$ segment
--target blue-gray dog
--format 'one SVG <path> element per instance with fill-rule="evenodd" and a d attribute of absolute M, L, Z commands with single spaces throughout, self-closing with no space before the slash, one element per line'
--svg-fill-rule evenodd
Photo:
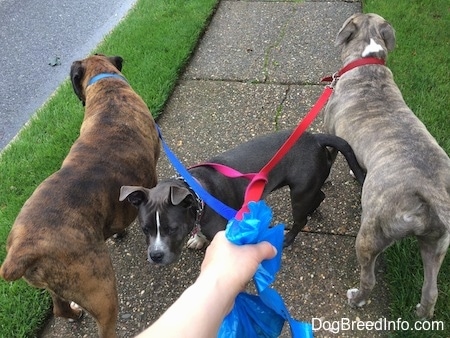
<path fill-rule="evenodd" d="M 450 159 L 422 123 L 406 105 L 389 69 L 383 65 L 366 65 L 354 69 L 342 75 L 326 108 L 324 118 L 326 130 L 347 140 L 353 149 L 360 165 L 366 170 L 367 174 L 362 191 L 362 210 L 361 225 L 356 241 L 356 252 L 361 269 L 359 289 L 350 289 L 347 295 L 351 306 L 364 306 L 375 283 L 374 267 L 377 256 L 395 241 L 411 235 L 417 237 L 424 266 L 424 280 L 421 299 L 416 308 L 416 314 L 421 318 L 432 318 L 438 295 L 437 275 L 449 245 L 450 237 Z M 342 48 L 341 57 L 344 65 L 362 57 L 374 57 L 386 59 L 387 53 L 395 47 L 395 33 L 390 24 L 377 14 L 355 14 L 346 21 L 337 36 L 337 44 Z"/>

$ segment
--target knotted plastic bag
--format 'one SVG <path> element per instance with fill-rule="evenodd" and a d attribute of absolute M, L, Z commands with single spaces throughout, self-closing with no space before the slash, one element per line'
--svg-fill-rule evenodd
<path fill-rule="evenodd" d="M 237 245 L 254 244 L 264 241 L 270 242 L 277 250 L 277 255 L 272 259 L 263 261 L 258 268 L 253 278 L 258 295 L 253 295 L 243 292 L 237 295 L 232 311 L 225 317 L 218 334 L 218 338 L 254 338 L 258 337 L 275 338 L 280 335 L 285 321 L 289 322 L 292 338 L 308 338 L 313 337 L 311 324 L 296 321 L 291 317 L 279 293 L 268 286 L 275 280 L 275 276 L 281 265 L 281 254 L 283 247 L 284 225 L 280 224 L 271 228 L 272 212 L 263 200 L 256 202 L 250 202 L 248 206 L 249 212 L 243 214 L 241 220 L 233 219 L 228 222 L 225 233 L 228 240 Z"/>

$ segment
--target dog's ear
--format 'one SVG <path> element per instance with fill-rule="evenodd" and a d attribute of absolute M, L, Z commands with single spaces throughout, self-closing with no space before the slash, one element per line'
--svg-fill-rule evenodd
<path fill-rule="evenodd" d="M 148 202 L 149 189 L 143 187 L 137 186 L 122 186 L 120 190 L 119 202 L 120 201 L 122 201 L 126 199 L 134 206 L 137 208 L 142 204 Z"/>
<path fill-rule="evenodd" d="M 171 186 L 170 189 L 170 200 L 173 205 L 180 205 L 184 207 L 189 207 L 193 205 L 195 200 L 190 190 L 184 187 L 175 186 Z"/>
<path fill-rule="evenodd" d="M 355 18 L 360 14 L 356 13 L 348 18 L 344 23 L 338 33 L 335 42 L 335 46 L 340 46 L 344 44 L 352 38 L 357 29 L 357 28 L 354 22 L 353 22 Z"/>
<path fill-rule="evenodd" d="M 380 31 L 381 36 L 383 39 L 386 47 L 388 51 L 392 51 L 394 49 L 396 41 L 395 35 L 395 31 L 391 25 L 387 22 L 386 22 L 381 26 Z"/>
<path fill-rule="evenodd" d="M 70 76 L 72 84 L 73 90 L 84 106 L 85 104 L 85 96 L 83 92 L 82 84 L 82 80 L 85 73 L 85 70 L 83 66 L 81 61 L 74 61 L 72 64 L 70 72 Z"/>
<path fill-rule="evenodd" d="M 108 60 L 120 71 L 122 70 L 123 58 L 119 56 L 111 56 L 113 57 L 108 57 Z"/>

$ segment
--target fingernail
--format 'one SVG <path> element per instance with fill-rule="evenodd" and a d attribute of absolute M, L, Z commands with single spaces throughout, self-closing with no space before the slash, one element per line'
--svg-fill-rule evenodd
<path fill-rule="evenodd" d="M 277 248 L 276 247 L 272 245 L 272 246 L 274 253 L 275 257 L 277 254 Z"/>

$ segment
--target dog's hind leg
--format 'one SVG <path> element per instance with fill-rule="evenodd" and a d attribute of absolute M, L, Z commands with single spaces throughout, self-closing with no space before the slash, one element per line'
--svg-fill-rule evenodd
<path fill-rule="evenodd" d="M 117 293 L 116 280 L 111 260 L 108 249 L 103 242 L 100 247 L 90 248 L 83 250 L 86 254 L 79 257 L 78 264 L 73 266 L 72 276 L 76 281 L 74 287 L 76 287 L 75 294 L 70 298 L 90 314 L 96 321 L 100 338 L 113 337 L 117 337 L 116 332 L 116 325 L 118 314 L 118 298 Z"/>
<path fill-rule="evenodd" d="M 62 317 L 74 320 L 80 319 L 81 318 L 83 313 L 81 308 L 75 308 L 71 306 L 70 302 L 65 300 L 61 298 L 53 292 L 51 290 L 50 293 L 53 303 L 53 312 L 54 316 L 58 317 Z"/>
<path fill-rule="evenodd" d="M 424 269 L 424 281 L 422 289 L 421 301 L 416 307 L 416 315 L 421 319 L 427 319 L 432 317 L 434 312 L 434 308 L 438 297 L 437 278 L 440 268 L 448 248 L 450 240 L 450 236 L 446 231 L 439 239 L 433 239 L 418 237 L 418 241 Z"/>
<path fill-rule="evenodd" d="M 319 191 L 312 193 L 311 190 L 307 192 L 303 191 L 297 192 L 293 189 L 291 192 L 291 200 L 293 220 L 294 222 L 290 231 L 286 233 L 284 240 L 284 247 L 287 247 L 291 245 L 300 231 L 306 224 L 308 215 L 312 214 L 319 206 L 325 198 L 325 194 L 319 189 Z"/>
<path fill-rule="evenodd" d="M 372 231 L 374 230 L 373 224 L 368 225 L 363 222 L 356 239 L 356 251 L 357 257 L 360 267 L 360 284 L 359 289 L 348 289 L 347 294 L 348 302 L 351 307 L 361 307 L 365 305 L 372 290 L 376 282 L 375 271 L 375 265 L 378 255 L 394 242 L 393 240 L 386 238 L 381 231 L 377 232 Z"/>

